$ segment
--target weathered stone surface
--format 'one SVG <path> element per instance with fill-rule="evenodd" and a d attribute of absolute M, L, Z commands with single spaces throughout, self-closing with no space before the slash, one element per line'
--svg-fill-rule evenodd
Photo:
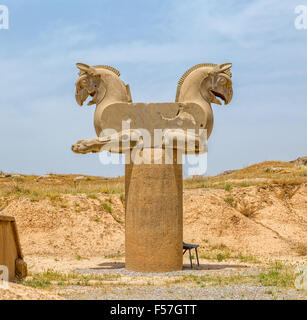
<path fill-rule="evenodd" d="M 9 281 L 12 281 L 16 278 L 24 278 L 27 274 L 27 269 L 26 264 L 23 259 L 23 256 L 19 237 L 16 224 L 14 217 L 0 215 L 0 265 L 3 265 L 7 267 L 9 272 Z"/>
<path fill-rule="evenodd" d="M 125 247 L 126 269 L 141 272 L 164 272 L 182 269 L 183 215 L 183 195 L 182 172 L 182 164 L 166 164 L 136 165 L 132 162 L 125 167 L 125 187 L 126 195 L 125 199 L 126 209 L 126 224 Z M 164 150 L 161 155 L 165 155 Z"/>
<path fill-rule="evenodd" d="M 221 104 L 219 98 L 227 104 L 232 100 L 232 85 L 230 69 L 230 63 L 220 65 L 210 64 L 203 64 L 197 65 L 187 71 L 181 78 L 178 85 L 175 103 L 132 103 L 130 88 L 119 77 L 120 73 L 116 69 L 106 66 L 90 66 L 80 63 L 76 64 L 80 70 L 79 77 L 76 84 L 76 100 L 81 106 L 90 95 L 94 98 L 87 105 L 96 104 L 94 119 L 94 125 L 98 138 L 87 140 L 80 140 L 71 147 L 75 153 L 99 152 L 105 150 L 113 152 L 124 152 L 138 145 L 142 145 L 144 137 L 139 134 L 140 129 L 148 131 L 151 136 L 154 129 L 168 129 L 165 134 L 165 141 L 169 141 L 173 136 L 172 130 L 176 130 L 176 137 L 185 142 L 186 147 L 180 148 L 186 153 L 202 153 L 206 152 L 205 142 L 212 132 L 213 124 L 213 114 L 211 103 Z M 118 143 L 127 135 L 131 137 L 129 146 L 123 147 Z M 129 122 L 129 129 L 122 128 L 122 121 Z M 146 145 L 145 147 L 155 148 L 153 140 L 150 146 Z M 206 137 L 199 134 L 206 129 Z M 195 130 L 194 135 L 187 130 Z M 195 144 L 195 148 L 191 148 L 191 142 Z M 168 146 L 162 143 L 162 148 Z M 116 131 L 110 133 L 110 129 Z"/>
<path fill-rule="evenodd" d="M 181 78 L 178 84 L 176 102 L 158 103 L 132 103 L 130 88 L 119 77 L 120 73 L 116 69 L 106 66 L 89 66 L 85 64 L 77 63 L 80 72 L 76 86 L 76 100 L 81 106 L 90 95 L 94 98 L 87 105 L 96 104 L 94 119 L 94 125 L 98 138 L 87 140 L 80 140 L 71 147 L 75 153 L 84 153 L 106 151 L 126 154 L 126 174 L 125 178 L 126 206 L 126 268 L 133 271 L 152 272 L 162 272 L 182 269 L 183 216 L 182 189 L 182 154 L 192 153 L 196 154 L 206 152 L 206 142 L 212 132 L 213 124 L 213 114 L 211 103 L 221 104 L 219 97 L 227 105 L 232 99 L 231 63 L 221 65 L 209 64 L 197 65 L 187 71 Z M 148 156 L 148 151 L 159 152 L 162 157 L 162 163 L 156 164 L 154 153 Z M 134 151 L 139 155 L 147 155 L 148 163 L 135 161 L 138 157 Z M 160 141 L 156 140 L 156 129 L 163 133 Z M 170 154 L 174 161 L 169 162 Z"/>
<path fill-rule="evenodd" d="M 300 157 L 297 159 L 289 162 L 293 163 L 297 165 L 305 165 L 306 167 L 307 163 L 307 157 Z"/>

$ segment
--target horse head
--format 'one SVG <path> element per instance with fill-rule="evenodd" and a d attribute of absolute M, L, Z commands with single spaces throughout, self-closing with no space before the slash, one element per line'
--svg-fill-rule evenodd
<path fill-rule="evenodd" d="M 79 73 L 79 77 L 76 83 L 76 91 L 75 96 L 77 102 L 81 107 L 88 97 L 91 96 L 92 100 L 87 105 L 92 105 L 94 104 L 99 105 L 104 99 L 106 103 L 118 102 L 127 102 L 131 101 L 131 97 L 129 87 L 128 85 L 126 86 L 123 81 L 119 78 L 120 72 L 114 68 L 109 66 L 90 66 L 81 62 L 76 64 L 80 71 Z"/>
<path fill-rule="evenodd" d="M 211 107 L 211 103 L 222 105 L 221 99 L 225 104 L 229 104 L 232 99 L 233 94 L 230 68 L 232 67 L 232 63 L 227 63 L 219 65 L 206 63 L 204 64 L 199 64 L 186 71 L 181 78 L 178 83 L 176 98 L 176 102 L 194 102 L 199 104 L 203 109 L 206 115 L 207 122 L 204 126 L 207 130 L 208 139 L 212 131 L 213 125 L 213 112 Z"/>

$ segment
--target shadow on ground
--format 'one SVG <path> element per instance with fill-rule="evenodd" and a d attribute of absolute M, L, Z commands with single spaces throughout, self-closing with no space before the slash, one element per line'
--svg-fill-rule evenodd
<path fill-rule="evenodd" d="M 105 262 L 100 264 L 96 267 L 92 268 L 88 268 L 91 270 L 108 270 L 117 269 L 121 269 L 125 268 L 125 263 L 121 262 Z"/>
<path fill-rule="evenodd" d="M 248 266 L 243 265 L 225 264 L 200 264 L 199 266 L 195 265 L 193 265 L 193 269 L 191 269 L 191 268 L 190 264 L 184 264 L 183 266 L 183 270 L 219 270 L 223 269 L 232 268 L 247 268 Z"/>
<path fill-rule="evenodd" d="M 193 269 L 191 269 L 191 268 L 190 264 L 184 264 L 183 266 L 183 270 L 219 270 L 223 269 L 232 268 L 230 269 L 237 268 L 246 268 L 249 267 L 244 265 L 226 264 L 200 264 L 199 266 L 195 265 L 193 265 Z M 98 264 L 98 266 L 97 267 L 89 268 L 89 270 L 109 270 L 124 269 L 125 267 L 125 263 L 123 262 L 103 262 L 105 263 Z"/>

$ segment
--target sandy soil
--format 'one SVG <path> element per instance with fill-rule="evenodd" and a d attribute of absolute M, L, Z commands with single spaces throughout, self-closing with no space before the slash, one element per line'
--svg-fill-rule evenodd
<path fill-rule="evenodd" d="M 9 283 L 9 288 L 10 289 L 6 290 L 0 288 L 0 300 L 63 300 L 63 298 L 55 294 L 52 294 L 45 291 L 27 287 L 13 283 Z"/>

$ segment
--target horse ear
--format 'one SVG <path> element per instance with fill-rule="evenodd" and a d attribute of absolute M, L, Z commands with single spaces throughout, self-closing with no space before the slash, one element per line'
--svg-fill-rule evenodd
<path fill-rule="evenodd" d="M 219 72 L 223 72 L 230 69 L 232 67 L 232 63 L 225 63 L 223 64 L 222 64 L 218 66 L 218 70 Z"/>
<path fill-rule="evenodd" d="M 232 67 L 232 63 L 223 63 L 225 64 L 221 64 L 214 67 L 208 74 L 212 76 L 230 69 Z"/>
<path fill-rule="evenodd" d="M 80 71 L 82 71 L 94 77 L 99 75 L 98 74 L 95 68 L 83 63 L 77 63 L 76 65 Z"/>
<path fill-rule="evenodd" d="M 88 72 L 90 68 L 90 66 L 86 64 L 82 63 L 76 63 L 77 68 L 81 71 Z"/>

